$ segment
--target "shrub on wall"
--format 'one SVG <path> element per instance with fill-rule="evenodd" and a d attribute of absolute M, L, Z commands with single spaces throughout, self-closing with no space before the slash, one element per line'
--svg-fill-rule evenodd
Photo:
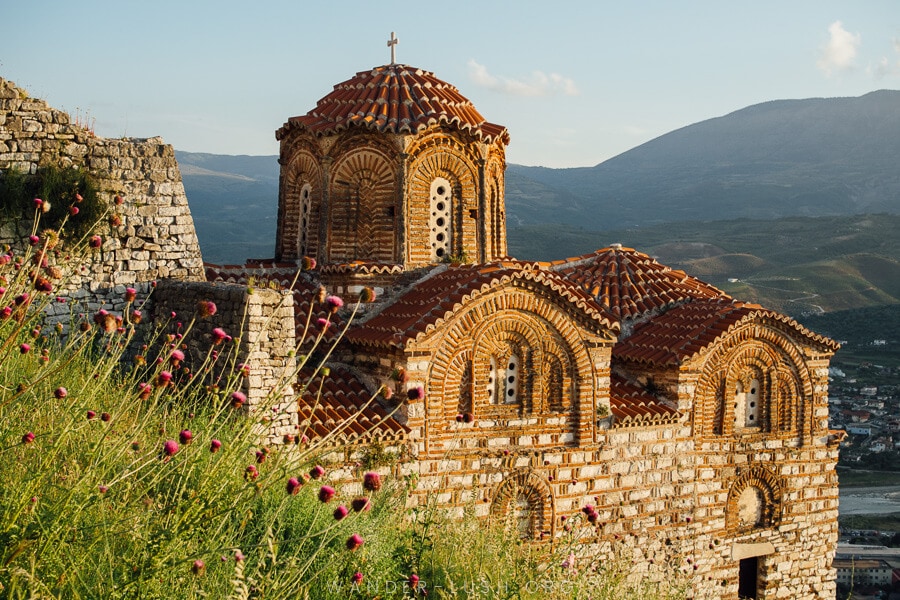
<path fill-rule="evenodd" d="M 38 198 L 42 201 L 41 206 L 43 213 L 41 220 L 42 225 L 59 231 L 65 225 L 63 232 L 68 238 L 79 239 L 91 233 L 94 225 L 102 216 L 106 208 L 100 197 L 99 187 L 92 175 L 82 168 L 45 165 L 40 167 L 32 174 L 14 170 L 0 172 L 0 212 L 3 218 L 18 220 L 30 218 L 34 213 Z"/>

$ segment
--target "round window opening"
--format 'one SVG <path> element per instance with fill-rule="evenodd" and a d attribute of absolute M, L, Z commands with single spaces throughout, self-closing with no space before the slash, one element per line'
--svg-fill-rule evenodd
<path fill-rule="evenodd" d="M 443 186 L 439 186 L 437 189 L 437 194 L 443 196 L 445 193 L 445 189 Z"/>
<path fill-rule="evenodd" d="M 443 202 L 438 202 L 436 206 L 437 210 L 439 211 L 443 211 L 445 208 L 445 206 Z"/>

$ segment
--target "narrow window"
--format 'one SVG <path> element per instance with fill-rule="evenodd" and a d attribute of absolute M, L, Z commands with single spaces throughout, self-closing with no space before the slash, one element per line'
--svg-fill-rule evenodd
<path fill-rule="evenodd" d="M 431 183 L 430 198 L 430 210 L 429 230 L 432 260 L 437 262 L 442 261 L 451 255 L 451 236 L 452 194 L 450 182 L 443 178 L 437 178 Z"/>
<path fill-rule="evenodd" d="M 506 371 L 505 369 L 504 392 L 504 402 L 508 404 L 513 404 L 518 402 L 519 388 L 519 369 L 520 363 L 519 358 L 515 353 L 509 356 Z"/>
<path fill-rule="evenodd" d="M 490 361 L 490 365 L 488 377 L 488 400 L 489 404 L 495 404 L 499 403 L 497 396 L 497 384 L 496 380 L 497 368 L 497 362 L 495 358 L 491 356 Z"/>
<path fill-rule="evenodd" d="M 307 183 L 302 186 L 300 193 L 298 233 L 298 255 L 302 257 L 307 254 L 309 245 L 309 225 L 311 206 L 311 185 Z"/>
<path fill-rule="evenodd" d="M 759 406 L 759 379 L 752 379 L 749 384 L 749 388 L 745 395 L 746 408 L 745 411 L 746 418 L 745 427 L 755 427 L 759 426 L 759 417 L 760 413 Z"/>

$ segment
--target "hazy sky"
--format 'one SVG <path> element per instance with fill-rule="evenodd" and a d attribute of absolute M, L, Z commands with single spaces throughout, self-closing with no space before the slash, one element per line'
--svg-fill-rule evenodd
<path fill-rule="evenodd" d="M 397 2 L 382 0 L 326 2 L 305 1 L 155 0 L 148 2 L 85 0 L 22 0 L 4 3 L 0 28 L 0 74 L 58 108 L 93 123 L 98 136 L 161 137 L 180 150 L 226 154 L 269 155 L 279 152 L 274 133 L 289 117 L 306 113 L 336 84 L 362 71 L 391 62 L 386 42 L 392 30 L 398 35 L 397 62 L 425 69 L 458 87 L 487 119 L 511 130 L 508 162 L 556 167 L 593 165 L 669 131 L 767 100 L 861 95 L 877 89 L 900 89 L 900 0 L 616 1 L 588 0 Z"/>

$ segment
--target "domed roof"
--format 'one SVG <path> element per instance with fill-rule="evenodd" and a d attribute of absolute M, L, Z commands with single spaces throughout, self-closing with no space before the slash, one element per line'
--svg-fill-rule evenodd
<path fill-rule="evenodd" d="M 483 142 L 489 143 L 497 141 L 507 145 L 510 137 L 505 127 L 487 122 L 468 99 L 463 96 L 456 87 L 437 78 L 433 73 L 402 64 L 389 64 L 358 73 L 350 79 L 334 86 L 334 90 L 318 102 L 316 107 L 305 115 L 291 118 L 275 134 L 279 141 L 290 129 L 303 128 L 318 136 L 329 135 L 353 126 L 360 126 L 386 133 L 416 133 L 432 125 L 442 123 L 470 133 Z"/>

